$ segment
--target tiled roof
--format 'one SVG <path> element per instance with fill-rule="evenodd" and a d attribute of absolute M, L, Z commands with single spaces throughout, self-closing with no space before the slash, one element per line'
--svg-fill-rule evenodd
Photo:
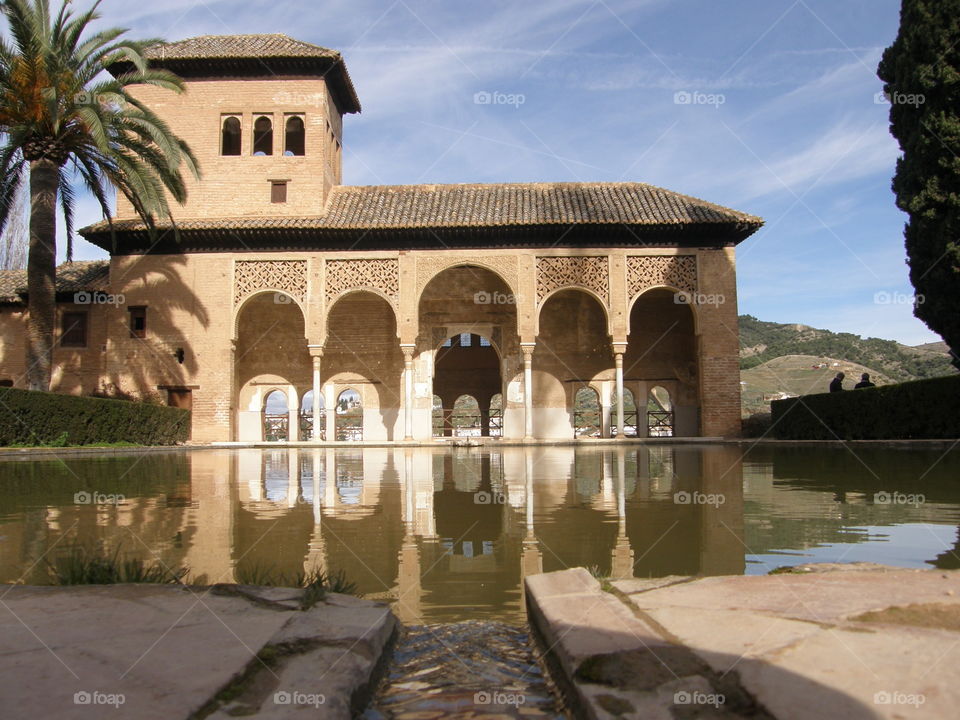
<path fill-rule="evenodd" d="M 273 58 L 320 57 L 340 59 L 340 53 L 330 49 L 300 41 L 283 34 L 248 34 L 246 35 L 205 35 L 173 42 L 157 44 L 147 49 L 145 53 L 146 59 L 161 60 L 203 59 L 224 58 Z"/>
<path fill-rule="evenodd" d="M 105 260 L 96 261 L 78 261 L 70 263 L 64 263 L 57 267 L 56 292 L 61 293 L 102 290 L 106 288 L 109 274 L 109 262 Z M 21 297 L 27 290 L 27 270 L 2 270 L 0 274 L 0 303 L 20 302 Z"/>
<path fill-rule="evenodd" d="M 185 78 L 217 76 L 298 75 L 311 74 L 326 77 L 332 94 L 342 113 L 356 113 L 361 111 L 359 100 L 343 59 L 338 51 L 297 40 L 283 34 L 246 34 L 242 35 L 205 35 L 172 42 L 159 43 L 146 49 L 145 56 L 152 66 L 166 68 Z M 117 74 L 131 69 L 129 63 L 120 62 L 110 69 Z"/>
<path fill-rule="evenodd" d="M 764 224 L 760 218 L 691 197 L 642 183 L 511 183 L 501 184 L 402 185 L 394 186 L 333 186 L 325 214 L 320 216 L 259 217 L 257 216 L 178 220 L 177 226 L 181 231 L 200 230 L 263 230 L 276 229 L 309 230 L 365 230 L 514 227 L 553 225 L 592 225 L 657 226 L 711 225 L 738 226 L 752 232 Z M 117 232 L 142 230 L 144 225 L 136 219 L 112 223 Z M 84 235 L 110 232 L 107 223 L 103 222 L 82 229 Z"/>

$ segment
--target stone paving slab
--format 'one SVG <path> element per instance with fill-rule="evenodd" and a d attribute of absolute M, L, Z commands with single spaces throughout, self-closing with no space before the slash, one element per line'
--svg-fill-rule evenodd
<path fill-rule="evenodd" d="M 560 662 L 584 718 L 779 718 L 792 720 L 960 717 L 960 685 L 956 681 L 960 650 L 960 572 L 873 567 L 811 566 L 808 572 L 747 577 L 733 576 L 652 582 L 644 580 L 613 581 L 614 590 L 643 626 L 655 630 L 661 644 L 650 642 L 644 654 L 616 643 L 606 652 L 582 658 L 572 672 L 570 662 Z M 595 621 L 602 630 L 611 624 L 582 609 L 608 607 L 592 596 L 603 591 L 581 571 L 555 572 L 550 580 L 527 579 L 531 617 L 537 618 L 546 645 L 557 657 L 575 656 L 579 637 L 588 635 Z M 556 612 L 550 602 L 559 596 L 578 606 Z M 579 622 L 575 633 L 568 627 Z"/>
<path fill-rule="evenodd" d="M 310 609 L 298 610 L 298 590 L 226 586 L 193 589 L 159 584 L 62 587 L 0 586 L 0 716 L 5 720 L 46 718 L 187 719 L 199 711 L 218 713 L 217 695 L 229 687 L 233 709 L 272 718 L 301 717 L 308 709 L 317 717 L 349 718 L 353 696 L 369 684 L 397 624 L 386 606 L 332 594 Z"/>

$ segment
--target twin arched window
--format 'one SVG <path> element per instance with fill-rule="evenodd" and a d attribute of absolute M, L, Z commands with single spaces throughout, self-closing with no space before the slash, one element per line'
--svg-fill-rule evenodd
<path fill-rule="evenodd" d="M 305 125 L 303 117 L 294 115 L 286 118 L 284 130 L 284 156 L 305 156 Z M 267 116 L 259 116 L 254 120 L 253 131 L 253 156 L 268 156 L 273 154 L 273 120 Z M 239 117 L 230 116 L 223 119 L 221 133 L 221 156 L 241 156 L 241 122 Z"/>

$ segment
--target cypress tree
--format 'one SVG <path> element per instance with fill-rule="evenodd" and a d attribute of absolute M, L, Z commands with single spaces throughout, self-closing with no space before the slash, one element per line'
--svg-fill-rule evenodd
<path fill-rule="evenodd" d="M 942 337 L 950 348 L 954 365 L 960 368 L 960 116 L 960 0 L 902 0 L 900 30 L 895 42 L 884 52 L 878 71 L 890 109 L 891 134 L 899 141 L 902 154 L 897 163 L 892 185 L 898 207 L 909 215 L 904 234 L 911 282 L 916 292 L 914 314 Z"/>

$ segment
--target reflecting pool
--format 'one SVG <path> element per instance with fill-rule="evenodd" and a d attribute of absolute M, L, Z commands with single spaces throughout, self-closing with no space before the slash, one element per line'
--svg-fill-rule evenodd
<path fill-rule="evenodd" d="M 251 582 L 268 574 L 290 577 L 313 570 L 344 571 L 366 596 L 391 601 L 402 620 L 414 624 L 480 619 L 519 622 L 523 616 L 522 578 L 530 574 L 582 565 L 605 577 L 765 573 L 776 567 L 814 561 L 870 561 L 910 567 L 960 567 L 960 451 L 936 449 L 773 447 L 633 445 L 614 447 L 271 449 L 208 449 L 125 456 L 0 461 L 0 582 L 49 583 L 51 560 L 75 546 L 99 546 L 125 557 L 156 558 L 171 568 L 187 567 L 194 583 Z"/>

